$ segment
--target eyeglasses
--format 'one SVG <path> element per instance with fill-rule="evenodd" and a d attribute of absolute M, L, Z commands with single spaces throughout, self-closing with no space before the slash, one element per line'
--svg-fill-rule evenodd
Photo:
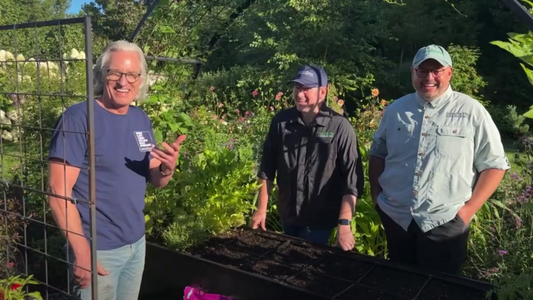
<path fill-rule="evenodd" d="M 436 78 L 437 78 L 441 77 L 444 73 L 443 72 L 448 68 L 442 68 L 440 69 L 429 70 L 425 69 L 415 69 L 415 71 L 418 77 L 421 78 L 426 78 L 430 72 Z"/>
<path fill-rule="evenodd" d="M 119 81 L 123 75 L 124 76 L 125 76 L 129 84 L 134 83 L 138 81 L 142 74 L 138 73 L 132 73 L 134 72 L 124 73 L 117 70 L 107 70 L 107 79 L 113 81 Z"/>

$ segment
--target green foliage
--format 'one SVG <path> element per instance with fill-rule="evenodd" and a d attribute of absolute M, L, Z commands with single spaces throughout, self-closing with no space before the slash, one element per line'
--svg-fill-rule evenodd
<path fill-rule="evenodd" d="M 494 41 L 490 43 L 508 52 L 520 60 L 520 65 L 525 73 L 528 79 L 530 84 L 533 85 L 533 70 L 530 69 L 533 67 L 533 33 L 529 31 L 525 33 L 513 33 L 515 32 L 508 33 L 508 41 Z M 533 119 L 533 106 L 531 106 L 529 111 L 524 114 L 527 118 Z M 533 4 L 529 1 L 522 1 L 525 3 L 529 4 L 530 8 L 529 10 L 531 15 L 531 8 L 533 8 Z"/>
<path fill-rule="evenodd" d="M 20 276 L 8 277 L 10 278 L 0 280 L 0 299 L 11 300 L 24 300 L 28 298 L 38 300 L 43 300 L 43 299 L 39 292 L 35 292 L 27 293 L 25 287 L 29 285 L 35 285 L 39 284 L 37 281 L 33 280 L 33 275 L 26 278 Z"/>
<path fill-rule="evenodd" d="M 156 234 L 163 232 L 163 238 L 170 246 L 182 249 L 193 244 L 191 240 L 203 235 L 190 232 L 200 232 L 204 234 L 217 234 L 245 224 L 246 217 L 252 208 L 251 201 L 254 197 L 258 187 L 256 181 L 254 152 L 246 137 L 238 134 L 248 124 L 238 120 L 228 125 L 222 124 L 213 113 L 207 111 L 203 106 L 191 113 L 191 117 L 186 118 L 192 125 L 187 138 L 182 146 L 179 169 L 174 175 L 168 187 L 163 190 L 149 190 L 146 207 L 147 230 Z M 152 115 L 151 117 L 157 120 L 160 116 Z M 228 134 L 232 130 L 236 130 L 234 134 Z M 171 127 L 179 125 L 164 124 Z M 179 118 L 174 120 L 179 123 Z"/>
<path fill-rule="evenodd" d="M 451 84 L 455 91 L 461 92 L 470 96 L 478 100 L 483 103 L 480 98 L 480 90 L 486 86 L 486 82 L 484 82 L 482 77 L 477 73 L 476 68 L 477 62 L 480 55 L 479 49 L 462 46 L 452 45 L 448 46 L 448 51 L 452 59 L 454 66 L 454 70 L 451 82 Z"/>

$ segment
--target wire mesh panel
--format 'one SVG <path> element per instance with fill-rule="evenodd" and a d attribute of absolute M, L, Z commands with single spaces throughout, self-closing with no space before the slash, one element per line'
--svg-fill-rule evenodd
<path fill-rule="evenodd" d="M 0 26 L 0 163 L 1 167 L 0 232 L 0 280 L 10 281 L 21 275 L 18 282 L 12 281 L 18 288 L 21 279 L 32 278 L 36 283 L 19 287 L 28 292 L 37 292 L 45 299 L 73 299 L 72 284 L 74 280 L 72 275 L 73 259 L 69 252 L 69 241 L 76 235 L 84 237 L 87 241 L 91 262 L 86 269 L 90 274 L 93 299 L 97 299 L 97 280 L 96 267 L 95 226 L 95 186 L 94 171 L 93 101 L 85 101 L 93 98 L 93 61 L 90 17 Z M 88 172 L 89 196 L 85 199 L 74 199 L 70 192 L 50 188 L 48 172 L 51 164 L 59 165 L 65 170 L 67 158 L 62 157 L 52 164 L 48 158 L 50 143 L 54 136 L 62 136 L 64 140 L 76 136 L 88 141 L 82 172 Z M 85 102 L 87 106 L 87 132 L 60 132 L 54 129 L 63 119 L 59 117 L 71 104 Z M 72 213 L 73 205 L 89 207 L 91 224 L 88 235 L 73 230 L 75 224 L 68 224 L 69 217 L 60 213 Z M 61 178 L 64 183 L 55 186 L 67 186 L 67 179 Z M 53 215 L 50 204 L 55 206 Z"/>

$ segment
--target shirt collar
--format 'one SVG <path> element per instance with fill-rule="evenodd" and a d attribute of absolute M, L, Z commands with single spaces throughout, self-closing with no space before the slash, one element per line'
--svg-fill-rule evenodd
<path fill-rule="evenodd" d="M 440 97 L 433 100 L 429 102 L 423 99 L 418 93 L 419 92 L 415 92 L 415 96 L 417 101 L 422 107 L 426 105 L 426 104 L 432 107 L 432 108 L 436 108 L 441 106 L 448 102 L 453 94 L 453 90 L 450 84 L 449 84 L 447 89 L 446 90 Z"/>
<path fill-rule="evenodd" d="M 317 125 L 321 127 L 325 127 L 330 123 L 332 115 L 332 111 L 331 108 L 327 107 L 326 104 L 323 104 L 320 109 L 314 120 L 315 121 L 308 125 L 313 126 Z M 294 115 L 289 122 L 291 124 L 300 124 L 306 126 L 304 122 L 301 113 L 295 108 L 297 107 L 293 107 Z"/>

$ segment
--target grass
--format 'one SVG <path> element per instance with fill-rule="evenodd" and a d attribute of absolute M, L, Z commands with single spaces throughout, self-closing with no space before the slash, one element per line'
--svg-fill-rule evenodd
<path fill-rule="evenodd" d="M 13 155 L 19 155 L 20 151 L 19 148 L 19 144 L 15 143 L 6 142 L 2 141 L 0 144 L 0 180 L 8 179 L 12 176 L 11 171 L 13 167 L 20 163 L 20 158 L 16 157 L 13 157 Z"/>

